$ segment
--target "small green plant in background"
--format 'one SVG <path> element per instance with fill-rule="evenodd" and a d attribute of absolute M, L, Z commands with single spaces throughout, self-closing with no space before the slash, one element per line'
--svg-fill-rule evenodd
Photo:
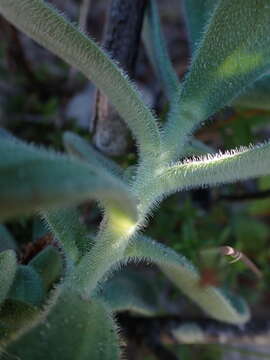
<path fill-rule="evenodd" d="M 149 218 L 162 200 L 173 193 L 198 187 L 213 186 L 270 174 L 270 146 L 268 142 L 231 151 L 191 158 L 190 154 L 206 153 L 208 148 L 193 138 L 192 134 L 207 118 L 229 104 L 250 104 L 252 98 L 262 109 L 265 105 L 260 93 L 269 83 L 267 72 L 270 68 L 270 8 L 268 0 L 255 0 L 186 1 L 186 12 L 193 52 L 191 66 L 183 84 L 179 82 L 167 55 L 155 2 L 150 0 L 145 27 L 145 42 L 152 62 L 163 84 L 170 106 L 165 124 L 161 125 L 149 108 L 144 104 L 139 94 L 128 78 L 94 42 L 43 0 L 0 0 L 0 13 L 21 30 L 77 68 L 107 95 L 132 132 L 138 148 L 138 163 L 135 168 L 124 170 L 111 160 L 104 157 L 75 133 L 65 133 L 63 139 L 68 155 L 56 152 L 25 143 L 2 130 L 0 134 L 0 218 L 2 222 L 17 216 L 38 213 L 55 237 L 55 241 L 39 252 L 26 264 L 18 263 L 15 252 L 16 246 L 5 226 L 1 228 L 3 243 L 0 255 L 0 348 L 2 353 L 23 359 L 119 359 L 121 355 L 120 339 L 112 312 L 130 309 L 141 314 L 151 315 L 160 311 L 154 291 L 146 300 L 144 288 L 151 292 L 151 286 L 138 274 L 124 269 L 129 261 L 145 261 L 155 263 L 170 280 L 209 315 L 218 320 L 233 324 L 244 324 L 251 317 L 246 303 L 240 298 L 222 289 L 212 286 L 200 287 L 200 274 L 193 264 L 175 251 L 142 234 Z M 93 237 L 81 222 L 77 205 L 89 199 L 97 200 L 103 212 L 103 219 L 97 234 Z M 117 279 L 111 275 L 122 267 L 122 271 Z"/>

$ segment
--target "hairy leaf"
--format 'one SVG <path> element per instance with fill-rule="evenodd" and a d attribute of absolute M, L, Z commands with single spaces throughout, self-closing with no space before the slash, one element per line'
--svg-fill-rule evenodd
<path fill-rule="evenodd" d="M 79 212 L 74 208 L 66 208 L 64 209 L 46 212 L 45 211 L 43 215 L 49 226 L 63 247 L 66 254 L 75 262 L 79 259 L 80 255 L 83 255 L 86 251 L 90 249 L 92 242 L 90 238 L 87 230 L 85 226 L 80 222 L 79 217 Z"/>
<path fill-rule="evenodd" d="M 171 63 L 161 28 L 159 16 L 158 11 L 155 0 L 150 0 L 148 3 L 147 12 L 147 16 L 144 23 L 144 42 L 149 55 L 151 61 L 157 74 L 160 78 L 169 100 L 173 100 L 180 86 L 177 75 L 176 74 Z"/>
<path fill-rule="evenodd" d="M 97 166 L 98 167 L 102 167 L 107 170 L 110 170 L 113 174 L 119 176 L 121 179 L 123 176 L 123 171 L 121 167 L 111 159 L 107 158 L 88 143 L 82 138 L 76 134 L 71 132 L 65 132 L 63 139 L 66 150 L 71 154 L 79 158 Z"/>
<path fill-rule="evenodd" d="M 100 295 L 110 307 L 114 311 L 118 312 L 125 311 L 129 311 L 146 316 L 152 316 L 157 315 L 160 311 L 158 300 L 158 291 L 151 280 L 141 273 L 130 269 L 125 269 L 117 273 L 104 284 L 100 291 Z"/>
<path fill-rule="evenodd" d="M 79 203 L 89 199 L 106 200 L 111 208 L 123 213 L 128 217 L 132 219 L 136 218 L 136 205 L 125 185 L 115 178 L 101 169 L 97 169 L 79 160 L 71 159 L 66 156 L 47 151 L 25 144 L 2 139 L 0 143 L 0 152 L 1 156 L 0 169 L 0 218 L 4 219 L 13 216 L 30 213 L 41 209 L 45 209 Z"/>
<path fill-rule="evenodd" d="M 5 350 L 14 357 L 18 356 L 22 360 L 41 360 L 45 359 L 56 360 L 60 359 L 71 360 L 118 360 L 120 357 L 120 353 L 116 331 L 116 325 L 101 301 L 82 299 L 77 295 L 69 290 L 62 294 L 58 301 L 45 320 L 16 341 L 9 345 Z"/>
<path fill-rule="evenodd" d="M 204 32 L 206 26 L 210 21 L 212 13 L 219 0 L 184 0 L 185 19 L 186 21 L 189 38 L 190 42 L 191 51 L 193 54 L 200 41 Z"/>
<path fill-rule="evenodd" d="M 254 0 L 221 0 L 216 7 L 210 22 L 194 55 L 190 71 L 185 80 L 179 105 L 181 109 L 181 121 L 178 117 L 171 120 L 166 127 L 167 145 L 173 156 L 181 152 L 186 136 L 201 122 L 231 102 L 251 84 L 268 71 L 270 67 L 270 26 L 269 21 L 270 13 L 269 0 L 258 1 Z"/>
<path fill-rule="evenodd" d="M 270 172 L 270 142 L 247 148 L 242 148 L 223 154 L 219 153 L 215 154 L 210 154 L 197 160 L 174 164 L 161 170 L 157 178 L 145 186 L 142 192 L 145 196 L 144 201 L 144 207 L 151 206 L 155 201 L 172 193 L 179 191 L 198 187 L 213 186 L 243 180 L 269 174 Z"/>
<path fill-rule="evenodd" d="M 207 26 L 207 25 L 211 20 L 211 16 L 214 10 L 218 3 L 218 0 L 185 0 L 184 4 L 185 10 L 185 16 L 187 24 L 191 45 L 192 53 L 195 49 L 198 44 L 199 44 L 204 32 L 204 30 Z M 240 97 L 236 99 L 233 103 L 234 106 L 239 106 L 245 108 L 263 109 L 270 110 L 270 80 L 268 75 L 258 80 L 248 88 L 244 92 Z"/>
<path fill-rule="evenodd" d="M 258 80 L 239 97 L 233 102 L 233 106 L 241 107 L 246 108 L 257 109 L 270 110 L 270 76 L 268 75 L 267 75 Z"/>
<path fill-rule="evenodd" d="M 0 251 L 6 250 L 9 249 L 16 250 L 17 246 L 15 241 L 13 237 L 6 227 L 4 225 L 0 224 Z"/>
<path fill-rule="evenodd" d="M 27 327 L 38 317 L 40 313 L 40 309 L 32 305 L 23 302 L 18 300 L 14 300 L 8 299 L 4 303 L 1 309 L 0 314 L 0 345 L 1 347 L 16 337 L 19 331 L 23 328 Z M 1 352 L 2 348 L 0 347 L 0 355 L 1 357 Z"/>
<path fill-rule="evenodd" d="M 127 78 L 122 72 L 105 54 L 93 41 L 68 21 L 45 2 L 41 0 L 0 0 L 0 13 L 14 25 L 38 42 L 61 57 L 71 65 L 77 68 L 92 81 L 106 94 L 121 116 L 126 122 L 138 142 L 142 155 L 148 158 L 155 157 L 159 144 L 160 136 L 158 126 L 154 117 L 148 108 L 146 107 L 138 93 Z"/>
<path fill-rule="evenodd" d="M 243 300 L 225 291 L 211 286 L 207 287 L 201 287 L 199 283 L 200 279 L 200 275 L 194 266 L 183 256 L 178 254 L 169 248 L 148 238 L 140 236 L 135 239 L 127 249 L 126 256 L 132 258 L 149 261 L 156 263 L 169 279 L 191 299 L 196 303 L 208 314 L 218 320 L 234 324 L 241 324 L 246 322 L 249 318 L 249 311 Z"/>
<path fill-rule="evenodd" d="M 36 306 L 40 305 L 45 298 L 45 293 L 43 283 L 41 277 L 38 273 L 33 267 L 24 265 L 18 265 L 14 281 L 12 285 L 8 294 L 8 299 L 16 300 L 24 302 Z"/>
<path fill-rule="evenodd" d="M 5 300 L 13 281 L 15 276 L 17 264 L 15 252 L 12 250 L 6 250 L 2 252 L 0 252 L 0 307 L 2 303 Z"/>
<path fill-rule="evenodd" d="M 52 246 L 48 246 L 35 256 L 29 263 L 30 266 L 35 269 L 40 276 L 42 280 L 43 286 L 46 293 L 50 290 L 55 283 L 60 280 L 63 275 L 64 269 L 63 259 L 61 257 L 59 250 L 58 250 Z"/>

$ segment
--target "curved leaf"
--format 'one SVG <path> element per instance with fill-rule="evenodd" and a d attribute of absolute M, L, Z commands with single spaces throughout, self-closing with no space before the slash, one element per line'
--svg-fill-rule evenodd
<path fill-rule="evenodd" d="M 123 169 L 116 163 L 112 159 L 107 158 L 88 143 L 82 138 L 76 134 L 71 132 L 65 132 L 63 138 L 64 144 L 66 149 L 69 153 L 98 167 L 102 167 L 108 171 L 110 170 L 113 174 L 123 178 Z"/>
<path fill-rule="evenodd" d="M 136 204 L 131 194 L 125 185 L 115 178 L 101 169 L 97 169 L 79 160 L 71 159 L 64 155 L 57 154 L 51 151 L 47 151 L 24 144 L 2 139 L 0 143 L 0 153 L 1 157 L 0 168 L 0 218 L 3 219 L 44 209 L 49 209 L 55 207 L 59 207 L 71 204 L 76 204 L 89 199 L 106 200 L 110 207 L 124 214 L 123 216 L 128 217 L 132 219 L 136 218 Z"/>
<path fill-rule="evenodd" d="M 202 39 L 197 49 L 188 75 L 183 86 L 181 98 L 179 104 L 181 108 L 181 121 L 178 117 L 171 120 L 168 124 L 165 131 L 168 150 L 175 155 L 180 153 L 187 136 L 198 124 L 233 101 L 247 87 L 268 71 L 270 67 L 270 25 L 269 21 L 270 13 L 269 0 L 258 1 L 250 0 L 220 0 L 213 14 Z"/>
<path fill-rule="evenodd" d="M 215 287 L 202 287 L 199 285 L 200 279 L 200 275 L 194 266 L 183 256 L 178 254 L 172 250 L 146 237 L 139 236 L 127 249 L 125 256 L 139 260 L 151 261 L 158 265 L 168 278 L 191 299 L 196 303 L 208 314 L 218 320 L 234 324 L 241 324 L 247 322 L 250 316 L 249 311 L 245 303 L 242 299 Z"/>
<path fill-rule="evenodd" d="M 41 360 L 45 359 L 56 360 L 60 359 L 71 360 L 118 360 L 120 357 L 120 352 L 118 344 L 118 337 L 116 333 L 116 327 L 111 316 L 106 309 L 101 301 L 93 300 L 82 300 L 79 295 L 68 290 L 62 294 L 46 319 L 27 333 L 11 344 L 5 349 L 11 356 L 18 357 L 22 360 Z"/>
<path fill-rule="evenodd" d="M 219 153 L 215 154 L 210 154 L 198 160 L 176 163 L 161 170 L 159 175 L 145 186 L 145 188 L 141 190 L 144 195 L 144 209 L 152 207 L 155 202 L 161 198 L 178 191 L 190 189 L 198 187 L 212 186 L 239 181 L 266 175 L 270 173 L 270 142 L 264 144 L 260 144 L 253 147 L 245 148 L 241 148 L 238 150 L 233 150 L 224 154 Z"/>
<path fill-rule="evenodd" d="M 79 259 L 79 257 L 89 250 L 93 242 L 90 237 L 86 228 L 79 220 L 80 215 L 76 208 L 66 208 L 58 210 L 53 210 L 43 213 L 44 218 L 62 246 L 66 254 L 75 262 Z"/>
<path fill-rule="evenodd" d="M 159 314 L 160 310 L 158 302 L 158 294 L 157 289 L 149 278 L 141 273 L 130 269 L 125 269 L 122 271 L 117 273 L 105 283 L 100 290 L 99 294 L 114 312 L 129 311 L 146 316 L 153 316 Z"/>

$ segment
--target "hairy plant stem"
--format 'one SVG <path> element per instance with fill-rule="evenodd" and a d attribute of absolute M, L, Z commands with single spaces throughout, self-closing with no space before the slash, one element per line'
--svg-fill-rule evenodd
<path fill-rule="evenodd" d="M 134 223 L 127 218 L 122 217 L 118 214 L 107 211 L 102 223 L 101 228 L 96 238 L 96 242 L 89 252 L 84 255 L 76 269 L 72 282 L 82 293 L 84 295 L 89 297 L 97 287 L 100 282 L 106 280 L 106 275 L 124 258 L 124 254 L 127 246 L 136 229 L 136 223 Z"/>

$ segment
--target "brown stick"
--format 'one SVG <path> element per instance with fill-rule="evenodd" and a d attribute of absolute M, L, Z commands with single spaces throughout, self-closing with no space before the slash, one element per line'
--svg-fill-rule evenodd
<path fill-rule="evenodd" d="M 104 35 L 103 45 L 113 59 L 117 61 L 124 70 L 132 77 L 134 72 L 139 43 L 144 11 L 147 0 L 111 0 L 107 18 L 107 23 Z M 96 112 L 94 121 L 91 129 L 94 133 L 94 140 L 98 149 L 109 155 L 120 155 L 124 153 L 127 147 L 128 141 L 128 131 L 123 121 L 108 101 L 107 97 L 99 91 L 97 91 L 96 98 Z"/>

